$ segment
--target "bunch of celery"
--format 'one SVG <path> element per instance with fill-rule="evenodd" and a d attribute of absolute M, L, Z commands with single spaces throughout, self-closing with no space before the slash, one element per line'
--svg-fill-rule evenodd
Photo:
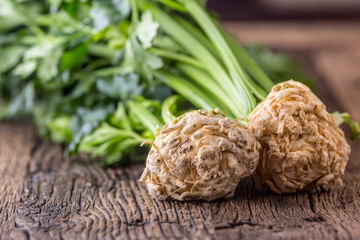
<path fill-rule="evenodd" d="M 2 102 L 0 109 L 0 118 L 31 117 L 36 125 L 40 134 L 58 142 L 62 142 L 68 145 L 68 154 L 87 152 L 95 156 L 104 157 L 106 163 L 112 163 L 127 158 L 133 160 L 144 159 L 137 147 L 143 141 L 152 140 L 158 128 L 181 113 L 195 107 L 208 109 L 219 108 L 232 118 L 247 116 L 255 107 L 259 101 L 265 98 L 273 84 L 262 69 L 234 39 L 222 28 L 217 20 L 205 10 L 205 1 L 195 0 L 112 0 L 105 1 L 85 0 L 38 0 L 34 1 L 12 0 L 1 0 L 0 5 L 0 57 L 2 61 L 0 68 L 0 95 Z M 272 70 L 266 69 L 270 76 Z"/>

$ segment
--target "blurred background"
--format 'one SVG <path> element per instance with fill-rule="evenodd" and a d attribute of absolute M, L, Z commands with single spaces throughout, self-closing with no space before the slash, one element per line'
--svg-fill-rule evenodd
<path fill-rule="evenodd" d="M 329 20 L 352 20 L 356 19 L 360 20 L 360 0 L 277 0 L 209 0 L 208 3 L 209 8 L 217 12 L 221 19 L 226 21 L 243 20 L 300 20 L 326 19 Z"/>

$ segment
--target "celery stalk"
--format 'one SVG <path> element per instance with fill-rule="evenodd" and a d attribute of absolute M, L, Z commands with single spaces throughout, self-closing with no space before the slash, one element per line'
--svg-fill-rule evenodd
<path fill-rule="evenodd" d="M 213 101 L 213 99 L 208 96 L 202 91 L 198 89 L 195 85 L 189 82 L 184 79 L 174 75 L 162 70 L 163 71 L 158 71 L 154 72 L 154 76 L 164 83 L 166 84 L 176 91 L 181 95 L 187 99 L 196 106 L 196 107 L 201 108 L 208 110 L 214 109 L 218 107 L 217 103 Z"/>
<path fill-rule="evenodd" d="M 207 80 L 211 78 L 211 77 L 208 73 L 200 69 L 187 64 L 179 63 L 175 66 L 179 69 L 192 79 L 195 82 L 203 89 L 207 90 L 210 94 L 218 99 L 219 105 L 218 107 L 222 110 L 226 111 L 227 115 L 233 117 L 237 116 L 236 115 L 237 109 L 235 105 L 233 104 L 228 104 L 232 102 L 232 100 L 229 95 L 228 95 L 222 91 L 222 90 L 218 84 L 214 82 Z"/>
<path fill-rule="evenodd" d="M 128 102 L 130 110 L 133 112 L 146 128 L 150 130 L 153 134 L 154 135 L 156 135 L 157 131 L 162 125 L 154 115 L 147 109 L 141 105 L 133 101 L 130 101 Z"/>
<path fill-rule="evenodd" d="M 138 0 L 140 8 L 143 10 L 150 10 L 152 13 L 155 20 L 159 22 L 162 29 L 171 36 L 185 49 L 198 60 L 204 63 L 207 68 L 207 71 L 212 75 L 214 79 L 224 91 L 233 98 L 237 108 L 236 116 L 244 116 L 252 109 L 249 105 L 245 105 L 249 102 L 244 100 L 246 97 L 243 95 L 250 95 L 250 99 L 252 96 L 246 91 L 245 93 L 237 91 L 234 87 L 234 83 L 229 76 L 228 73 L 213 55 L 202 44 L 185 29 L 164 12 L 154 5 L 149 2 L 145 0 Z"/>
<path fill-rule="evenodd" d="M 203 64 L 199 61 L 183 54 L 176 52 L 174 52 L 158 48 L 153 48 L 149 49 L 149 52 L 153 53 L 161 57 L 162 57 L 186 63 L 201 69 L 203 69 L 205 68 Z"/>
<path fill-rule="evenodd" d="M 227 67 L 234 84 L 241 95 L 242 99 L 245 103 L 245 111 L 248 115 L 256 106 L 256 100 L 249 90 L 247 86 L 252 86 L 251 79 L 248 78 L 245 71 L 239 64 L 234 54 L 219 30 L 218 30 L 216 25 L 212 21 L 202 7 L 199 6 L 195 1 L 189 0 L 180 0 L 183 2 L 189 13 L 197 22 L 208 36 L 216 47 L 222 58 Z"/>

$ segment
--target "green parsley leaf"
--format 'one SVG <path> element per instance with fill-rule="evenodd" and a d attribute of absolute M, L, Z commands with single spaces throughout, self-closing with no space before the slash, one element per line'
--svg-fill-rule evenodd
<path fill-rule="evenodd" d="M 135 32 L 139 40 L 142 44 L 142 45 L 145 49 L 148 48 L 152 46 L 152 41 L 155 37 L 157 35 L 157 31 L 159 27 L 159 23 L 153 21 L 152 15 L 150 11 L 146 11 L 141 15 L 141 20 L 137 26 Z"/>
<path fill-rule="evenodd" d="M 90 15 L 93 20 L 93 23 L 94 27 L 97 31 L 101 31 L 102 30 L 111 24 L 117 24 L 125 18 L 130 14 L 130 5 L 128 0 L 112 0 L 110 1 L 94 1 L 93 6 L 90 12 Z"/>

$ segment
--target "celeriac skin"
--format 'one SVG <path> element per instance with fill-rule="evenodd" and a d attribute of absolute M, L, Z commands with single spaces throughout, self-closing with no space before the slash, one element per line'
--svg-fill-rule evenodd
<path fill-rule="evenodd" d="M 140 180 L 146 184 L 150 194 L 155 198 L 162 200 L 169 199 L 183 200 L 192 199 L 211 201 L 220 198 L 229 198 L 233 196 L 239 181 L 245 177 L 251 175 L 256 169 L 259 158 L 260 145 L 244 125 L 236 121 L 228 119 L 216 109 L 208 113 L 204 110 L 192 111 L 181 116 L 172 123 L 163 127 L 158 133 L 147 158 L 146 164 L 146 168 L 143 173 Z"/>
<path fill-rule="evenodd" d="M 258 175 L 262 183 L 268 186 L 276 193 L 292 193 L 302 189 L 309 189 L 329 183 L 342 184 L 341 175 L 343 175 L 350 151 L 350 147 L 346 141 L 343 132 L 338 126 L 333 116 L 327 112 L 326 107 L 311 91 L 308 87 L 298 82 L 292 80 L 275 85 L 266 99 L 258 105 L 249 118 L 249 129 L 254 132 L 255 136 L 262 146 L 262 151 L 259 164 L 257 170 Z"/>

